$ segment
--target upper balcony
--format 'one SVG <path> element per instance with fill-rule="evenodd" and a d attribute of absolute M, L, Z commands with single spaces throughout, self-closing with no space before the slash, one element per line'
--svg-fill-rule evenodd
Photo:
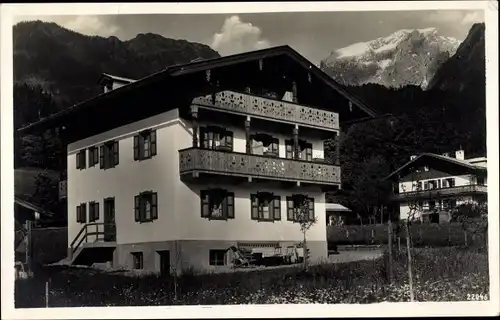
<path fill-rule="evenodd" d="M 247 116 L 264 119 L 269 119 L 274 121 L 329 131 L 339 131 L 339 115 L 334 112 L 323 110 L 297 104 L 291 102 L 278 100 L 231 91 L 222 91 L 217 93 L 194 98 L 192 104 L 202 108 Z"/>
<path fill-rule="evenodd" d="M 393 194 L 392 200 L 397 201 L 402 201 L 422 199 L 443 198 L 448 198 L 464 196 L 469 195 L 478 194 L 487 195 L 487 186 L 481 185 L 466 185 L 464 186 L 459 186 L 444 188 L 440 188 L 424 190 L 412 191 Z"/>
<path fill-rule="evenodd" d="M 218 178 L 228 177 L 248 179 L 248 181 L 257 180 L 271 180 L 296 183 L 306 185 L 339 186 L 341 181 L 340 170 L 340 166 L 333 165 L 318 161 L 306 161 L 235 152 L 229 151 L 194 148 L 179 150 L 179 162 L 181 178 L 183 179 L 192 178 L 206 181 L 207 176 L 214 176 Z"/>

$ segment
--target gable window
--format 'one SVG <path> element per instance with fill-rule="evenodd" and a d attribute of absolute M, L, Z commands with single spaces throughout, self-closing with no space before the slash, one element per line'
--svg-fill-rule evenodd
<path fill-rule="evenodd" d="M 143 269 L 144 261 L 143 253 L 141 252 L 134 252 L 130 254 L 132 255 L 132 256 L 133 268 L 134 269 Z"/>
<path fill-rule="evenodd" d="M 424 190 L 428 190 L 429 188 L 429 183 L 430 182 L 426 181 L 424 183 Z"/>
<path fill-rule="evenodd" d="M 214 126 L 209 126 L 205 127 L 201 127 L 200 129 L 201 147 L 207 149 L 213 149 L 218 150 L 233 151 L 233 132 L 227 130 L 223 128 Z"/>
<path fill-rule="evenodd" d="M 251 136 L 252 142 L 252 154 L 260 155 L 264 155 L 274 157 L 279 157 L 279 139 L 267 134 L 258 133 Z"/>
<path fill-rule="evenodd" d="M 448 182 L 447 183 L 447 187 L 451 187 L 449 188 L 455 187 L 455 178 L 449 178 L 445 180 Z"/>
<path fill-rule="evenodd" d="M 81 170 L 86 168 L 86 150 L 84 149 L 79 151 L 78 152 L 76 155 L 76 168 Z"/>
<path fill-rule="evenodd" d="M 211 189 L 209 190 L 203 190 L 200 192 L 201 204 L 201 217 L 216 220 L 221 220 L 234 219 L 234 193 L 221 189 Z"/>
<path fill-rule="evenodd" d="M 89 153 L 88 157 L 89 163 L 89 167 L 94 167 L 98 162 L 99 164 L 99 149 L 95 146 L 89 148 Z"/>
<path fill-rule="evenodd" d="M 76 207 L 77 223 L 86 223 L 86 203 L 83 203 Z"/>
<path fill-rule="evenodd" d="M 157 192 L 147 191 L 136 195 L 134 200 L 135 206 L 135 222 L 150 222 L 154 220 L 158 219 L 157 198 Z"/>
<path fill-rule="evenodd" d="M 251 194 L 251 219 L 261 221 L 277 221 L 281 220 L 281 196 L 276 196 L 271 193 L 262 192 L 255 194 Z"/>
<path fill-rule="evenodd" d="M 226 254 L 226 250 L 209 250 L 209 265 L 214 266 L 222 266 L 226 265 L 226 258 L 225 260 Z"/>
<path fill-rule="evenodd" d="M 89 222 L 94 222 L 98 220 L 99 220 L 99 203 L 95 202 L 90 202 L 89 205 Z"/>
<path fill-rule="evenodd" d="M 134 136 L 134 160 L 143 160 L 148 159 L 156 155 L 157 151 L 156 130 L 146 130 Z"/>
<path fill-rule="evenodd" d="M 109 169 L 114 167 L 118 165 L 119 163 L 119 142 L 117 141 L 110 141 L 100 146 L 100 168 L 103 169 Z"/>
<path fill-rule="evenodd" d="M 481 185 L 481 186 L 485 185 L 485 180 L 484 176 L 477 176 L 476 181 L 477 181 L 477 185 Z"/>
<path fill-rule="evenodd" d="M 300 222 L 302 214 L 300 213 L 301 208 L 301 204 L 305 204 L 304 209 L 308 212 L 304 216 L 304 220 L 314 221 L 314 198 L 309 197 L 302 195 L 287 196 L 287 221 Z"/>

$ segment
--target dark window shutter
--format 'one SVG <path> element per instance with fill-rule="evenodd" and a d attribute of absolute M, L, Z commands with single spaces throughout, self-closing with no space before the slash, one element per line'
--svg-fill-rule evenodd
<path fill-rule="evenodd" d="M 285 144 L 286 148 L 286 158 L 289 159 L 293 159 L 293 145 L 291 141 L 289 140 L 287 140 Z"/>
<path fill-rule="evenodd" d="M 308 161 L 312 161 L 312 144 L 308 143 L 310 144 L 307 144 L 306 151 L 306 160 Z"/>
<path fill-rule="evenodd" d="M 287 197 L 287 220 L 290 221 L 295 221 L 294 216 L 294 202 L 292 197 Z"/>
<path fill-rule="evenodd" d="M 234 193 L 232 192 L 228 192 L 227 195 L 227 207 L 228 205 L 227 214 L 228 212 L 227 217 L 230 219 L 234 219 L 234 213 L 235 215 L 234 206 Z"/>
<path fill-rule="evenodd" d="M 115 140 L 113 148 L 114 160 L 114 164 L 115 166 L 119 164 L 119 142 Z"/>
<path fill-rule="evenodd" d="M 314 198 L 308 198 L 309 217 L 310 222 L 311 221 L 314 220 Z"/>
<path fill-rule="evenodd" d="M 85 223 L 87 222 L 87 210 L 86 205 L 84 202 L 82 205 L 81 203 L 82 209 L 81 208 L 82 214 L 82 222 Z"/>
<path fill-rule="evenodd" d="M 201 217 L 206 218 L 208 218 L 210 215 L 210 200 L 209 193 L 205 190 L 204 190 L 200 192 L 201 206 Z"/>
<path fill-rule="evenodd" d="M 134 151 L 134 160 L 139 160 L 139 135 L 135 135 L 134 138 L 134 147 L 133 145 Z"/>
<path fill-rule="evenodd" d="M 259 211 L 258 198 L 256 194 L 251 194 L 251 219 L 254 220 L 258 220 L 259 218 Z"/>
<path fill-rule="evenodd" d="M 98 163 L 99 161 L 99 149 L 96 147 L 93 148 L 93 149 L 94 165 Z"/>
<path fill-rule="evenodd" d="M 153 220 L 158 219 L 158 211 L 157 206 L 158 208 L 157 201 L 157 193 L 155 192 L 151 194 L 152 199 L 151 208 L 151 217 Z"/>
<path fill-rule="evenodd" d="M 273 202 L 274 220 L 281 220 L 281 197 L 279 196 L 275 196 Z"/>
<path fill-rule="evenodd" d="M 272 152 L 276 154 L 277 155 L 279 155 L 279 139 L 277 138 L 273 138 L 272 140 L 272 144 L 271 148 Z"/>
<path fill-rule="evenodd" d="M 82 207 L 78 206 L 76 208 L 76 217 L 77 223 L 80 223 L 81 221 L 81 208 Z"/>
<path fill-rule="evenodd" d="M 157 153 L 157 145 L 156 130 L 152 130 L 150 133 L 150 149 L 151 156 L 155 156 Z"/>
<path fill-rule="evenodd" d="M 136 196 L 135 196 L 134 200 L 135 206 L 134 204 L 135 217 L 135 221 L 138 222 L 141 220 L 140 209 L 140 196 L 138 195 Z"/>
<path fill-rule="evenodd" d="M 222 211 L 222 215 L 226 220 L 228 216 L 228 198 L 226 193 L 224 196 L 223 194 L 221 201 L 222 199 L 221 205 Z"/>
<path fill-rule="evenodd" d="M 94 208 L 94 203 L 89 203 L 89 223 L 94 222 L 94 212 L 95 206 Z"/>
<path fill-rule="evenodd" d="M 105 146 L 103 145 L 101 146 L 100 147 L 100 168 L 103 169 L 105 168 Z"/>
<path fill-rule="evenodd" d="M 100 219 L 99 208 L 99 204 L 97 201 L 95 204 L 95 209 L 94 216 L 95 220 L 99 220 Z"/>
<path fill-rule="evenodd" d="M 76 155 L 76 169 L 80 169 L 81 168 L 80 159 L 80 152 L 77 152 Z"/>
<path fill-rule="evenodd" d="M 82 150 L 81 151 L 81 163 L 82 169 L 85 169 L 86 167 L 86 149 Z"/>
<path fill-rule="evenodd" d="M 231 131 L 226 131 L 226 143 L 228 147 L 232 150 L 233 150 L 233 132 Z"/>
<path fill-rule="evenodd" d="M 94 151 L 93 153 L 93 148 L 89 148 L 88 157 L 89 167 L 92 167 L 94 164 L 93 157 Z"/>

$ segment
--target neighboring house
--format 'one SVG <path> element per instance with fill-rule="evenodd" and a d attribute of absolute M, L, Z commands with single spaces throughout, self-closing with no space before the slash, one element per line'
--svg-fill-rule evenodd
<path fill-rule="evenodd" d="M 68 251 L 73 264 L 111 263 L 115 267 L 166 272 L 188 269 L 217 271 L 232 265 L 231 247 L 245 248 L 262 254 L 299 243 L 303 240 L 299 225 L 295 222 L 299 199 L 307 199 L 311 218 L 316 217 L 319 221 L 307 233 L 311 259 L 316 260 L 327 258 L 325 191 L 338 189 L 340 185 L 339 147 L 334 164 L 324 161 L 323 140 L 340 135 L 341 124 L 361 118 L 374 117 L 375 113 L 344 91 L 328 76 L 287 45 L 243 54 L 173 66 L 146 78 L 119 87 L 106 83 L 106 88 L 117 88 L 53 116 L 21 129 L 25 133 L 56 129 L 69 150 L 67 155 Z M 112 81 L 118 78 L 107 75 L 100 80 Z"/>
<path fill-rule="evenodd" d="M 433 222 L 449 222 L 451 218 L 450 212 L 458 206 L 468 203 L 485 203 L 487 199 L 487 159 L 483 157 L 477 158 L 465 159 L 464 150 L 457 150 L 453 156 L 446 154 L 441 155 L 426 153 L 416 156 L 412 156 L 410 161 L 394 172 L 388 177 L 396 183 L 392 199 L 396 205 L 396 210 L 399 209 L 400 219 L 408 219 L 411 210 L 413 218 Z"/>

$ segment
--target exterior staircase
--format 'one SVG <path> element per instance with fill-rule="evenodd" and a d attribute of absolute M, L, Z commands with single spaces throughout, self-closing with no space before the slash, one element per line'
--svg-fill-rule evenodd
<path fill-rule="evenodd" d="M 104 263 L 113 261 L 113 254 L 116 247 L 116 229 L 115 224 L 97 223 L 89 223 L 84 225 L 71 244 L 68 249 L 68 257 L 58 264 L 77 265 L 83 265 L 90 266 L 96 263 Z"/>

